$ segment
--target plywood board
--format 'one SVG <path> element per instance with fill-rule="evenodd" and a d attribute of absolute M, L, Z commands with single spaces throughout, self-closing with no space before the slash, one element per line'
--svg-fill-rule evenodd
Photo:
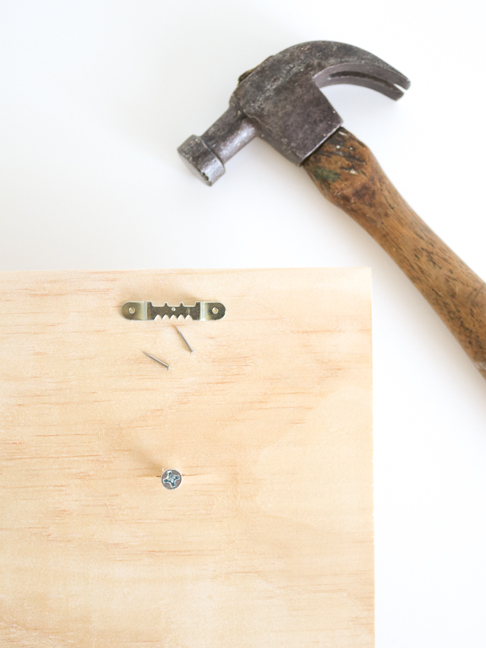
<path fill-rule="evenodd" d="M 358 647 L 373 645 L 373 575 L 370 272 L 365 269 L 7 273 L 0 274 L 2 314 L 0 330 L 0 528 L 0 645 L 42 648 L 81 647 L 261 648 Z M 190 304 L 204 299 L 224 302 L 228 315 L 217 322 L 178 321 L 196 352 L 191 355 L 174 328 L 174 320 L 129 321 L 120 316 L 120 305 L 131 300 Z M 183 474 L 183 485 L 172 491 L 162 488 L 160 476 L 169 467 Z M 172 364 L 169 371 L 141 354 L 142 349 Z"/>

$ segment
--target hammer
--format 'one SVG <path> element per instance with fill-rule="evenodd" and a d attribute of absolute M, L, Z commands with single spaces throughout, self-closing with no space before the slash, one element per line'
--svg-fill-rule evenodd
<path fill-rule="evenodd" d="M 323 41 L 314 41 L 293 46 L 267 59 L 257 67 L 241 75 L 236 89 L 230 98 L 228 110 L 201 136 L 191 136 L 177 149 L 183 159 L 209 187 L 225 172 L 225 163 L 252 139 L 259 137 L 267 141 L 288 160 L 303 167 L 324 196 L 348 214 L 376 240 L 411 280 L 445 323 L 482 375 L 486 379 L 486 285 L 419 217 L 404 200 L 386 176 L 370 150 L 353 135 L 342 127 L 342 120 L 320 89 L 326 86 L 346 83 L 369 87 L 397 101 L 411 84 L 403 74 L 369 52 L 347 44 Z"/>

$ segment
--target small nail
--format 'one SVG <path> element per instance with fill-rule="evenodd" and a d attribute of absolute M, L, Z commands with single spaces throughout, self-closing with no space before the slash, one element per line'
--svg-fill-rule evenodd
<path fill-rule="evenodd" d="M 193 353 L 194 351 L 194 350 L 189 343 L 180 329 L 176 326 L 175 327 L 176 329 L 179 334 L 180 335 L 187 346 L 190 352 Z"/>
<path fill-rule="evenodd" d="M 157 358 L 150 354 L 144 351 L 142 351 L 146 356 L 150 358 L 159 363 L 165 367 L 169 370 L 170 369 L 170 365 Z"/>

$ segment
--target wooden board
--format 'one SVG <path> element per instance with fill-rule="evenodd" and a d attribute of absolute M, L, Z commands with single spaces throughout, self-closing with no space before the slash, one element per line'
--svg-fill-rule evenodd
<path fill-rule="evenodd" d="M 42 648 L 86 647 L 257 648 L 361 647 L 373 645 L 373 574 L 370 273 L 367 269 L 0 273 L 2 316 L 0 331 L 0 499 L 0 645 Z M 228 310 L 225 319 L 213 322 L 178 321 L 196 353 L 190 354 L 170 321 L 131 322 L 119 315 L 122 302 L 133 300 L 190 304 L 204 299 L 224 302 Z M 160 476 L 169 467 L 184 474 L 181 487 L 171 492 L 162 487 Z M 141 354 L 142 349 L 172 363 L 169 371 Z"/>

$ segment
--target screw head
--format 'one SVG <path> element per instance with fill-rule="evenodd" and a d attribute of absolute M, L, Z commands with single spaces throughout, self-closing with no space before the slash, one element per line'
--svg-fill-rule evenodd
<path fill-rule="evenodd" d="M 172 490 L 177 488 L 181 485 L 182 481 L 182 476 L 180 472 L 173 469 L 169 469 L 162 474 L 161 481 L 163 485 L 166 489 Z"/>
<path fill-rule="evenodd" d="M 129 313 L 133 315 L 134 313 L 135 315 L 136 309 L 134 307 L 130 307 L 128 310 Z"/>

